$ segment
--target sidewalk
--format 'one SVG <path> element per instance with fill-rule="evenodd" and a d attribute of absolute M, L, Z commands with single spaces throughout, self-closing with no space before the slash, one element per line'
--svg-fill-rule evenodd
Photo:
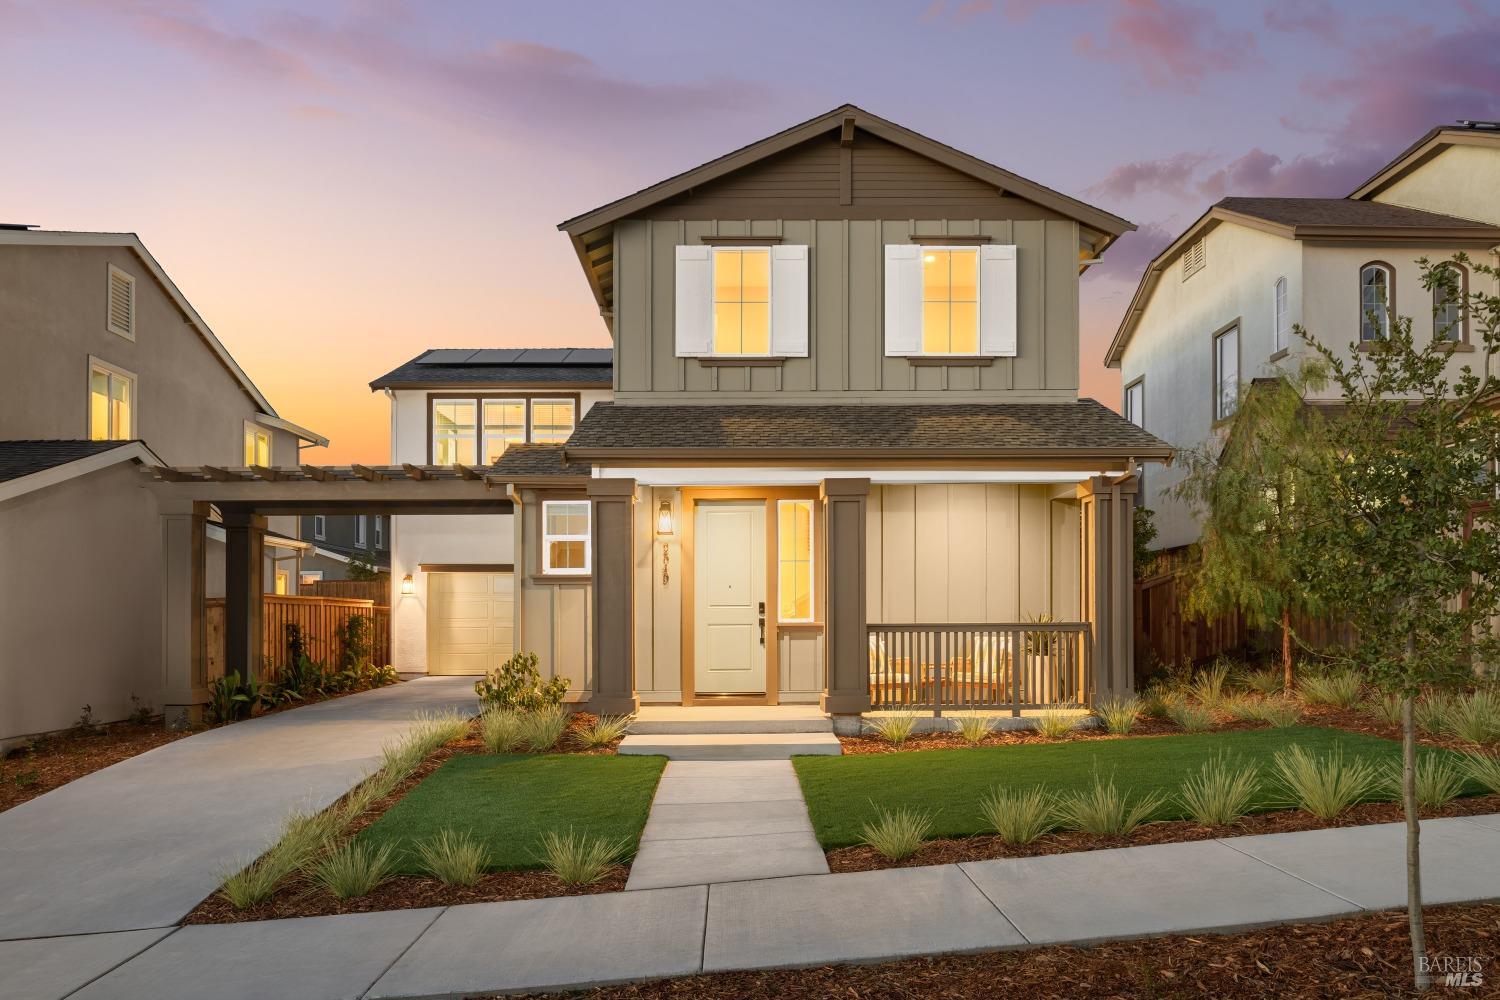
<path fill-rule="evenodd" d="M 321 809 L 342 795 L 379 761 L 382 746 L 405 733 L 415 712 L 476 707 L 471 678 L 428 678 L 357 694 L 214 729 L 170 743 L 86 776 L 0 814 L 0 940 L 171 927 L 219 885 L 224 867 L 257 855 L 275 838 L 286 815 L 295 808 Z M 10 995 L 0 981 L 0 996 Z"/>
<path fill-rule="evenodd" d="M 1403 825 L 1389 824 L 885 871 L 801 876 L 552 899 L 91 936 L 58 940 L 0 943 L 0 993 L 14 998 L 197 998 L 210 985 L 215 998 L 413 998 L 575 987 L 713 971 L 810 965 L 1184 933 L 1224 932 L 1270 924 L 1324 919 L 1404 905 Z M 1424 897 L 1432 904 L 1500 899 L 1500 814 L 1423 822 Z"/>

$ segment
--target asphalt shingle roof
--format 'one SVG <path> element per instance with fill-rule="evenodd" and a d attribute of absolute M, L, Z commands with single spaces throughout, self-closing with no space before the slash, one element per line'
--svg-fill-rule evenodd
<path fill-rule="evenodd" d="M 370 383 L 371 389 L 432 386 L 436 385 L 581 384 L 607 386 L 612 384 L 612 350 L 605 348 L 567 348 L 459 349 L 444 348 L 428 350 Z"/>
<path fill-rule="evenodd" d="M 24 440 L 0 441 L 0 482 L 16 479 L 121 447 L 134 442 L 117 440 L 103 441 L 58 439 L 60 440 Z"/>
<path fill-rule="evenodd" d="M 972 451 L 1078 450 L 1136 454 L 1142 457 L 1170 452 L 1168 445 L 1092 399 L 1066 403 L 1038 404 L 730 405 L 625 405 L 597 402 L 584 417 L 565 446 L 571 452 L 599 449 L 710 450 L 927 451 L 936 455 L 957 450 Z"/>
<path fill-rule="evenodd" d="M 1287 226 L 1317 226 L 1395 228 L 1436 228 L 1488 230 L 1498 228 L 1492 224 L 1385 203 L 1337 198 L 1274 198 L 1228 197 L 1220 200 L 1216 207 Z"/>
<path fill-rule="evenodd" d="M 590 462 L 565 461 L 563 444 L 513 444 L 508 447 L 499 460 L 489 471 L 493 477 L 572 476 L 588 477 L 591 472 Z"/>

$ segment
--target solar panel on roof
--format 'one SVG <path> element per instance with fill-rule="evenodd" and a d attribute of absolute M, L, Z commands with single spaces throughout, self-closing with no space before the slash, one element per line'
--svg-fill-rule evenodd
<path fill-rule="evenodd" d="M 465 363 L 473 365 L 488 364 L 505 364 L 514 362 L 524 352 L 520 349 L 482 349 L 475 352 Z"/>
<path fill-rule="evenodd" d="M 461 364 L 477 352 L 472 349 L 436 349 L 427 352 L 416 363 L 426 365 L 442 365 Z"/>
<path fill-rule="evenodd" d="M 520 363 L 531 364 L 557 364 L 562 362 L 570 352 L 569 349 L 524 349 L 516 360 Z"/>
<path fill-rule="evenodd" d="M 607 348 L 585 348 L 572 350 L 566 360 L 567 364 L 610 364 L 612 360 L 612 350 Z"/>

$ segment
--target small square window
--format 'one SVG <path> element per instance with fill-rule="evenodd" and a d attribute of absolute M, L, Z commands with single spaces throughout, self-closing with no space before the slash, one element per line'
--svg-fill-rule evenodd
<path fill-rule="evenodd" d="M 133 375 L 96 360 L 91 360 L 89 374 L 89 439 L 94 440 L 126 440 L 134 438 L 136 381 Z"/>
<path fill-rule="evenodd" d="M 270 466 L 272 461 L 271 444 L 271 436 L 269 431 L 247 423 L 245 428 L 244 449 L 244 466 Z"/>
<path fill-rule="evenodd" d="M 542 509 L 542 573 L 549 575 L 587 575 L 590 571 L 590 503 L 586 500 L 568 500 L 564 501 L 544 501 Z"/>
<path fill-rule="evenodd" d="M 315 540 L 326 540 L 326 517 L 323 515 L 313 515 L 313 534 Z"/>

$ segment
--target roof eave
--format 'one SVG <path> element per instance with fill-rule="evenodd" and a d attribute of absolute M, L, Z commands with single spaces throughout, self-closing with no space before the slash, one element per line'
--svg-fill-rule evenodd
<path fill-rule="evenodd" d="M 1157 446 L 1128 447 L 972 448 L 777 448 L 710 448 L 565 447 L 568 460 L 600 461 L 627 459 L 632 460 L 717 461 L 722 465 L 729 460 L 788 461 L 815 461 L 835 459 L 878 460 L 883 463 L 923 462 L 928 463 L 949 459 L 982 460 L 1048 459 L 1053 458 L 1125 460 L 1132 459 L 1169 459 L 1176 450 L 1164 444 Z"/>

